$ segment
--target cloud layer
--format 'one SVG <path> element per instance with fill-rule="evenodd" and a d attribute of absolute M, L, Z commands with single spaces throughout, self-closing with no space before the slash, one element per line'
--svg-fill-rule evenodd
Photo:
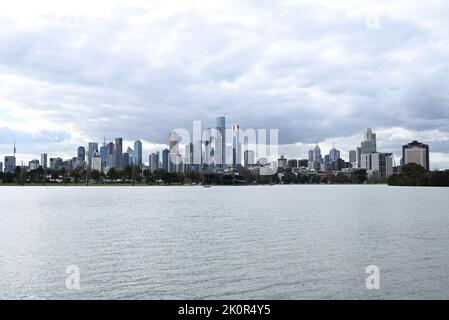
<path fill-rule="evenodd" d="M 380 149 L 399 155 L 401 144 L 416 139 L 431 144 L 433 166 L 449 167 L 449 7 L 446 1 L 415 1 L 347 1 L 331 4 L 327 1 L 80 1 L 62 5 L 60 1 L 41 1 L 37 4 L 21 0 L 3 5 L 0 19 L 0 155 L 10 153 L 12 141 L 17 139 L 23 158 L 36 157 L 42 152 L 73 156 L 77 145 L 120 136 L 130 141 L 138 138 L 145 141 L 148 152 L 167 142 L 169 129 L 190 128 L 192 119 L 213 125 L 215 116 L 226 115 L 229 123 L 239 123 L 242 128 L 277 128 L 287 157 L 303 157 L 308 145 L 318 140 L 326 149 L 334 142 L 345 152 L 358 146 L 365 126 L 378 132 Z"/>

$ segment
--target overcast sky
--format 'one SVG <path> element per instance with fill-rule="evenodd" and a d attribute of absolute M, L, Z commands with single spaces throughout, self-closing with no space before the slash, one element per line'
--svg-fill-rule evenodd
<path fill-rule="evenodd" d="M 213 127 L 215 116 L 226 115 L 229 126 L 238 122 L 242 128 L 278 128 L 283 153 L 288 157 L 303 158 L 310 145 L 318 141 L 325 153 L 334 143 L 344 153 L 359 146 L 365 127 L 372 127 L 378 135 L 378 150 L 395 153 L 398 164 L 402 144 L 416 139 L 431 145 L 431 167 L 449 168 L 449 5 L 447 1 L 293 1 L 240 0 L 174 1 L 120 1 L 0 0 L 0 159 L 12 152 L 12 144 L 16 139 L 19 161 L 39 158 L 40 152 L 67 157 L 75 156 L 77 146 L 122 136 L 127 143 L 139 138 L 144 142 L 145 160 L 148 152 L 162 148 L 168 142 L 168 131 L 177 128 L 191 128 L 194 119 Z"/>

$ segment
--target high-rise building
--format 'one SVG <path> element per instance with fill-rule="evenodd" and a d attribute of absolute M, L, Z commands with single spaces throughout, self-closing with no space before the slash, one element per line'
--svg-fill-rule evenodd
<path fill-rule="evenodd" d="M 153 172 L 159 169 L 159 152 L 157 153 L 151 153 L 149 157 L 149 168 L 150 172 Z"/>
<path fill-rule="evenodd" d="M 101 172 L 102 168 L 102 164 L 100 152 L 96 151 L 93 156 L 92 159 L 92 170 L 95 170 Z"/>
<path fill-rule="evenodd" d="M 178 157 L 180 156 L 179 151 L 179 138 L 178 134 L 174 131 L 169 133 L 169 155 L 168 172 L 178 172 L 177 166 L 179 165 L 179 161 Z"/>
<path fill-rule="evenodd" d="M 393 163 L 394 161 L 392 153 L 381 153 L 377 152 L 375 153 L 369 153 L 361 154 L 361 159 L 360 168 L 366 169 L 369 176 L 376 176 L 380 178 L 387 178 L 393 174 Z"/>
<path fill-rule="evenodd" d="M 407 144 L 402 147 L 403 161 L 404 165 L 411 163 L 419 164 L 427 170 L 431 169 L 430 168 L 429 149 L 429 145 L 421 143 L 417 141 L 414 141 L 408 144 Z"/>
<path fill-rule="evenodd" d="M 371 128 L 369 128 L 365 130 L 364 135 L 364 140 L 361 144 L 361 154 L 366 154 L 373 153 L 377 152 L 377 148 L 376 135 L 377 134 L 373 133 Z"/>
<path fill-rule="evenodd" d="M 169 168 L 169 151 L 168 149 L 164 149 L 162 152 L 162 169 L 168 172 Z"/>
<path fill-rule="evenodd" d="M 140 140 L 136 140 L 134 144 L 134 150 L 133 165 L 140 167 L 142 166 L 142 143 Z"/>
<path fill-rule="evenodd" d="M 42 153 L 44 154 L 41 154 L 41 165 L 44 170 L 47 170 L 48 164 L 47 158 L 48 158 L 46 153 Z"/>
<path fill-rule="evenodd" d="M 251 150 L 246 150 L 244 153 L 244 166 L 247 167 L 247 168 L 252 166 L 255 165 L 255 151 Z"/>
<path fill-rule="evenodd" d="M 39 160 L 35 159 L 30 161 L 29 162 L 29 170 L 32 171 L 32 170 L 36 170 L 40 167 Z"/>
<path fill-rule="evenodd" d="M 232 127 L 232 139 L 233 139 L 232 143 L 233 143 L 232 147 L 233 155 L 232 153 L 233 159 L 233 167 L 236 168 L 236 167 L 241 165 L 241 152 L 242 146 L 240 140 L 240 130 L 239 125 L 235 125 L 233 126 Z"/>
<path fill-rule="evenodd" d="M 216 124 L 217 136 L 215 142 L 216 142 L 215 151 L 215 165 L 219 167 L 225 167 L 226 163 L 226 122 L 225 117 L 221 116 L 216 118 Z"/>
<path fill-rule="evenodd" d="M 320 147 L 316 144 L 314 149 L 313 149 L 308 152 L 309 156 L 309 167 L 310 169 L 314 169 L 316 171 L 321 171 L 323 162 L 323 158 L 322 156 Z"/>
<path fill-rule="evenodd" d="M 329 161 L 332 162 L 336 161 L 341 158 L 341 154 L 340 150 L 336 149 L 335 146 L 330 150 L 329 155 Z"/>
<path fill-rule="evenodd" d="M 89 167 L 92 167 L 92 161 L 94 154 L 94 153 L 98 151 L 98 143 L 94 142 L 90 142 L 88 143 L 88 147 L 87 162 Z"/>
<path fill-rule="evenodd" d="M 82 146 L 80 146 L 77 150 L 77 159 L 83 162 L 85 161 L 85 157 L 86 153 L 85 148 Z"/>
<path fill-rule="evenodd" d="M 56 170 L 56 171 L 61 169 L 62 167 L 63 169 L 63 162 L 64 162 L 62 158 L 58 157 L 59 158 L 50 158 L 50 169 L 52 170 Z"/>
<path fill-rule="evenodd" d="M 101 171 L 104 172 L 106 168 L 107 158 L 107 147 L 105 143 L 104 144 L 101 148 L 100 146 L 100 151 L 101 167 Z"/>
<path fill-rule="evenodd" d="M 121 138 L 116 138 L 115 141 L 115 168 L 118 170 L 122 170 L 123 168 L 122 160 L 123 152 L 123 139 Z"/>
<path fill-rule="evenodd" d="M 116 167 L 115 162 L 115 144 L 112 142 L 111 142 L 106 145 L 106 165 L 104 169 L 105 174 L 106 173 L 111 169 Z"/>
<path fill-rule="evenodd" d="M 357 161 L 357 151 L 355 150 L 350 150 L 349 153 L 349 162 L 352 163 L 356 163 Z"/>
<path fill-rule="evenodd" d="M 132 156 L 129 155 L 131 154 L 127 152 L 122 154 L 122 157 L 120 162 L 121 164 L 120 170 L 122 170 L 129 166 L 131 166 L 132 162 Z"/>
<path fill-rule="evenodd" d="M 5 156 L 4 161 L 4 167 L 5 165 L 4 172 L 7 173 L 13 173 L 15 172 L 16 164 L 16 157 L 14 156 Z"/>
<path fill-rule="evenodd" d="M 3 172 L 3 164 L 0 160 L 0 172 Z"/>
<path fill-rule="evenodd" d="M 212 136 L 212 129 L 208 127 L 205 131 L 204 144 L 204 149 L 203 164 L 207 166 L 212 166 L 214 163 L 214 148 L 212 142 L 213 137 Z"/>
<path fill-rule="evenodd" d="M 287 162 L 287 166 L 289 169 L 298 168 L 298 160 L 296 159 L 289 159 Z"/>

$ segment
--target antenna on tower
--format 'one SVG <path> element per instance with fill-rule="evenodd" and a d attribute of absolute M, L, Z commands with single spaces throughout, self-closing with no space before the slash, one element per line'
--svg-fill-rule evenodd
<path fill-rule="evenodd" d="M 14 140 L 14 158 L 16 155 L 16 144 Z"/>

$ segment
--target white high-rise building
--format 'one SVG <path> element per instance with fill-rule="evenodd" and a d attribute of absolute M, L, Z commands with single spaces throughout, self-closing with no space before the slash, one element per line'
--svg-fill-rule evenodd
<path fill-rule="evenodd" d="M 94 152 L 92 159 L 92 170 L 95 170 L 101 172 L 102 168 L 102 162 L 100 154 L 97 150 L 96 152 Z"/>
<path fill-rule="evenodd" d="M 232 127 L 232 136 L 233 142 L 232 140 L 233 145 L 232 146 L 233 166 L 234 168 L 241 165 L 241 155 L 242 145 L 240 141 L 240 130 L 239 125 L 235 125 L 233 126 Z"/>
<path fill-rule="evenodd" d="M 392 153 L 381 153 L 375 152 L 377 153 L 369 153 L 361 154 L 361 159 L 360 168 L 367 170 L 368 175 L 372 176 L 376 175 L 380 178 L 387 178 L 393 174 L 393 165 L 394 161 Z"/>

